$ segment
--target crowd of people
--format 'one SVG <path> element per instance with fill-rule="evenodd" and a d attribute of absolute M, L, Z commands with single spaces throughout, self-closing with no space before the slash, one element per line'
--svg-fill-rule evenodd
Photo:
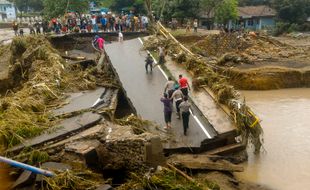
<path fill-rule="evenodd" d="M 163 97 L 159 100 L 163 103 L 164 107 L 164 116 L 166 125 L 165 129 L 171 129 L 171 123 L 173 108 L 173 102 L 175 102 L 175 104 L 177 119 L 182 119 L 183 125 L 183 132 L 185 136 L 187 135 L 187 131 L 189 127 L 190 108 L 191 106 L 188 99 L 188 93 L 190 89 L 190 86 L 187 79 L 181 75 L 179 75 L 179 80 L 177 81 L 173 81 L 171 77 L 168 78 L 168 82 L 165 85 Z"/>
<path fill-rule="evenodd" d="M 115 14 L 103 14 L 83 15 L 79 15 L 75 13 L 69 13 L 65 15 L 66 16 L 51 19 L 50 21 L 43 20 L 29 21 L 28 26 L 30 34 L 39 34 L 44 33 L 53 32 L 57 34 L 74 33 L 80 33 L 92 32 L 97 33 L 101 31 L 104 32 L 114 32 L 118 31 L 127 32 L 144 31 L 147 29 L 149 21 L 146 16 L 135 15 L 131 13 L 129 14 L 113 15 Z M 22 35 L 24 31 L 22 27 L 20 27 L 18 23 L 14 21 L 13 25 L 13 29 L 16 35 Z"/>
<path fill-rule="evenodd" d="M 171 124 L 173 109 L 173 102 L 175 103 L 176 113 L 177 119 L 182 119 L 183 125 L 183 132 L 186 137 L 189 126 L 190 109 L 191 105 L 188 99 L 189 89 L 190 91 L 190 86 L 187 79 L 183 75 L 179 75 L 178 81 L 174 81 L 170 76 L 164 87 L 164 91 L 163 96 L 160 100 L 164 106 L 164 117 L 166 125 L 165 128 L 167 130 L 171 129 Z M 145 61 L 145 65 L 146 73 L 148 73 L 150 68 L 151 73 L 153 68 L 153 67 L 164 64 L 165 60 L 165 55 L 163 47 L 159 47 L 159 60 L 158 64 L 154 64 L 154 59 L 149 51 Z"/>

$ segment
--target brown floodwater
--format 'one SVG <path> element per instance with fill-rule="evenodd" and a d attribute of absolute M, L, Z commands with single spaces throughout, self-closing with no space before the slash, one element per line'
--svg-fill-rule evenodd
<path fill-rule="evenodd" d="M 261 123 L 264 129 L 264 145 L 266 152 L 256 156 L 249 153 L 249 161 L 245 165 L 245 172 L 238 175 L 241 179 L 252 182 L 265 185 L 272 189 L 279 190 L 310 190 L 310 101 L 310 89 L 286 89 L 284 90 L 260 91 L 243 91 L 242 94 L 246 97 L 246 101 L 262 121 Z"/>
<path fill-rule="evenodd" d="M 10 177 L 9 174 L 9 166 L 5 165 L 2 163 L 0 163 L 0 190 L 8 190 L 11 185 L 12 185 L 13 181 Z"/>

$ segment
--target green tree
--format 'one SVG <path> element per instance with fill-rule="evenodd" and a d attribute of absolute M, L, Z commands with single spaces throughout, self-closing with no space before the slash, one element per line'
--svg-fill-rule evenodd
<path fill-rule="evenodd" d="M 100 6 L 109 8 L 110 6 L 111 8 L 112 3 L 113 5 L 114 0 L 103 0 L 105 1 L 100 1 L 99 4 Z"/>
<path fill-rule="evenodd" d="M 271 5 L 276 9 L 278 13 L 278 17 L 281 21 L 291 23 L 303 24 L 310 15 L 310 1 L 308 0 L 272 0 Z"/>
<path fill-rule="evenodd" d="M 239 0 L 239 6 L 249 6 L 264 5 L 268 5 L 270 4 L 270 0 Z"/>
<path fill-rule="evenodd" d="M 15 3 L 15 4 L 19 11 L 28 12 L 28 10 L 32 10 L 38 12 L 38 11 L 42 11 L 43 9 L 43 4 L 42 0 L 11 0 L 11 2 Z"/>
<path fill-rule="evenodd" d="M 60 16 L 65 14 L 67 10 L 68 11 L 75 11 L 80 13 L 87 12 L 89 9 L 89 3 L 94 0 L 90 0 L 47 0 L 43 0 L 44 10 L 44 14 L 47 18 L 51 18 Z M 94 2 L 99 2 L 98 0 Z"/>
<path fill-rule="evenodd" d="M 137 13 L 143 13 L 145 12 L 144 1 L 145 0 L 113 0 L 115 1 L 111 2 L 110 8 L 114 11 L 119 12 L 123 11 L 121 10 L 129 11 L 133 10 L 134 11 Z"/>
<path fill-rule="evenodd" d="M 237 5 L 238 7 L 238 1 L 236 0 L 223 0 L 222 2 L 215 7 L 215 21 L 220 24 L 227 24 L 229 20 L 236 20 L 238 16 Z"/>

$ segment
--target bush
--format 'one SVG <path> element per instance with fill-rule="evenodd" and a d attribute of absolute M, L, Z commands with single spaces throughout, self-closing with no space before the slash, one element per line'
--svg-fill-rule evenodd
<path fill-rule="evenodd" d="M 310 23 L 307 23 L 307 22 L 300 25 L 295 23 L 278 22 L 273 32 L 273 35 L 277 36 L 286 33 L 291 33 L 297 31 L 310 31 Z"/>
<path fill-rule="evenodd" d="M 282 22 L 278 22 L 277 21 L 276 26 L 274 30 L 273 35 L 277 36 L 287 32 L 290 26 L 290 24 L 288 23 Z"/>

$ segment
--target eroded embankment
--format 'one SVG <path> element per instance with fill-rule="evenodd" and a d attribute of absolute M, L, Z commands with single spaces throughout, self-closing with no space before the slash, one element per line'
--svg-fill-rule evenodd
<path fill-rule="evenodd" d="M 195 37 L 196 41 L 188 37 L 179 36 L 180 41 L 184 43 L 195 53 L 201 56 L 207 63 L 219 68 L 218 70 L 222 71 L 221 74 L 228 77 L 231 84 L 238 89 L 247 90 L 264 90 L 286 88 L 305 87 L 309 87 L 310 69 L 309 56 L 309 47 L 299 47 L 283 43 L 269 36 L 250 34 L 233 33 L 231 34 L 220 34 L 210 35 L 203 37 Z"/>
<path fill-rule="evenodd" d="M 292 88 L 306 87 L 310 87 L 310 70 L 302 69 L 298 69 L 269 67 L 259 68 L 247 70 L 233 69 L 225 72 L 225 76 L 229 76 L 230 83 L 238 89 L 247 90 L 269 90 L 273 89 Z"/>

